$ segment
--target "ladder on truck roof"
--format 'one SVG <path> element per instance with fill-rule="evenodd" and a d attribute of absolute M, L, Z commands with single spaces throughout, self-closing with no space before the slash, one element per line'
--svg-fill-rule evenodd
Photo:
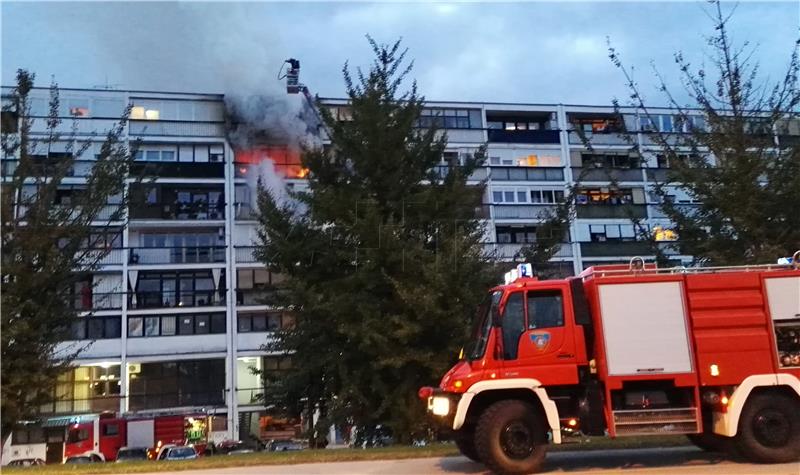
<path fill-rule="evenodd" d="M 733 272 L 756 272 L 786 270 L 800 270 L 800 249 L 793 254 L 790 262 L 786 263 L 730 266 L 694 267 L 679 266 L 668 268 L 658 268 L 653 264 L 646 264 L 643 258 L 639 256 L 633 257 L 628 265 L 623 264 L 603 266 L 592 266 L 582 272 L 578 277 L 585 278 L 590 276 L 609 277 L 617 277 L 637 275 L 682 274 L 699 274 Z"/>

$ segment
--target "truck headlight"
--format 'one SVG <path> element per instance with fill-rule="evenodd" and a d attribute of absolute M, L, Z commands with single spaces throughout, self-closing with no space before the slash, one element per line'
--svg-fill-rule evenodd
<path fill-rule="evenodd" d="M 439 416 L 446 416 L 449 412 L 449 408 L 450 402 L 447 397 L 433 397 L 432 402 L 431 409 L 433 414 Z"/>

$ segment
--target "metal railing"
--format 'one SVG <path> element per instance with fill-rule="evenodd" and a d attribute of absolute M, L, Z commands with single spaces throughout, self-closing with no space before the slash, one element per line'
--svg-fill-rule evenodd
<path fill-rule="evenodd" d="M 647 206 L 642 204 L 620 204 L 616 205 L 610 204 L 588 204 L 576 206 L 576 214 L 577 218 L 586 219 L 598 219 L 602 218 L 621 219 L 629 219 L 633 218 L 642 219 L 647 217 Z"/>
<path fill-rule="evenodd" d="M 179 202 L 177 203 L 158 203 L 150 204 L 132 203 L 130 206 L 130 218 L 134 220 L 152 219 L 177 220 L 185 220 L 189 221 L 202 220 L 221 220 L 225 219 L 225 204 L 222 202 L 214 202 L 210 203 L 202 202 Z"/>
<path fill-rule="evenodd" d="M 202 290 L 200 291 L 137 291 L 129 294 L 129 309 L 147 309 L 162 308 L 218 306 L 225 305 L 224 297 L 219 291 L 211 290 Z"/>
<path fill-rule="evenodd" d="M 78 251 L 76 257 L 78 265 L 85 266 L 89 266 L 96 265 L 100 266 L 111 265 L 122 265 L 123 263 L 125 253 L 125 249 L 121 248 L 112 248 L 110 249 L 87 249 Z"/>
<path fill-rule="evenodd" d="M 193 406 L 220 406 L 225 404 L 225 390 L 222 389 L 217 391 L 193 392 L 178 391 L 166 393 L 130 394 L 128 397 L 130 410 L 157 409 L 163 408 Z M 148 382 L 138 383 L 144 385 Z M 159 381 L 153 381 L 153 383 L 159 383 Z"/>
<path fill-rule="evenodd" d="M 265 391 L 264 387 L 258 387 L 254 388 L 237 388 L 236 393 L 237 399 L 239 404 L 245 405 L 252 404 L 263 404 Z"/>
<path fill-rule="evenodd" d="M 484 250 L 487 254 L 496 258 L 497 259 L 520 259 L 523 257 L 521 251 L 524 246 L 528 246 L 532 244 L 510 243 L 484 243 Z M 572 248 L 569 243 L 561 243 L 559 248 L 553 256 L 555 258 L 568 258 L 573 256 Z"/>
<path fill-rule="evenodd" d="M 631 169 L 595 167 L 588 165 L 584 167 L 572 167 L 573 175 L 576 180 L 585 181 L 612 181 L 639 182 L 643 181 L 642 171 L 640 167 Z"/>
<path fill-rule="evenodd" d="M 267 305 L 266 302 L 270 295 L 274 295 L 277 289 L 271 289 L 255 288 L 253 289 L 236 289 L 236 304 L 240 306 L 250 306 Z"/>
<path fill-rule="evenodd" d="M 561 167 L 530 167 L 508 166 L 492 166 L 490 170 L 490 175 L 492 180 L 501 181 L 564 181 L 564 169 Z"/>
<path fill-rule="evenodd" d="M 258 262 L 255 252 L 257 248 L 254 246 L 235 246 L 235 263 L 254 263 Z"/>
<path fill-rule="evenodd" d="M 197 122 L 193 121 L 143 120 L 129 120 L 129 134 L 133 136 L 190 136 L 197 137 L 223 137 L 225 132 L 223 122 Z"/>
<path fill-rule="evenodd" d="M 167 264 L 223 263 L 226 261 L 225 246 L 188 246 L 186 247 L 135 247 L 129 249 L 129 264 L 134 265 Z"/>
<path fill-rule="evenodd" d="M 560 143 L 559 130 L 517 130 L 511 131 L 499 129 L 488 129 L 488 142 L 513 143 L 540 144 L 556 144 Z"/>
<path fill-rule="evenodd" d="M 116 310 L 122 309 L 122 303 L 125 292 L 96 292 L 91 287 L 87 287 L 86 290 L 78 291 L 71 302 L 72 308 L 78 311 Z"/>

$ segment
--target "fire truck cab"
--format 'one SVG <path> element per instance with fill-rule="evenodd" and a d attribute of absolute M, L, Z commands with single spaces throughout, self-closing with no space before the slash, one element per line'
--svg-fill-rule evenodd
<path fill-rule="evenodd" d="M 659 269 L 636 258 L 628 265 L 592 267 L 572 279 L 539 281 L 525 263 L 506 275 L 506 283 L 491 290 L 477 316 L 471 338 L 458 363 L 444 375 L 438 388 L 424 387 L 418 392 L 433 416 L 454 431 L 454 439 L 463 454 L 499 473 L 532 473 L 542 468 L 548 443 L 560 444 L 570 434 L 606 435 L 610 437 L 685 434 L 702 449 L 734 448 L 748 459 L 759 462 L 790 462 L 800 458 L 800 251 L 785 264 L 741 267 Z"/>

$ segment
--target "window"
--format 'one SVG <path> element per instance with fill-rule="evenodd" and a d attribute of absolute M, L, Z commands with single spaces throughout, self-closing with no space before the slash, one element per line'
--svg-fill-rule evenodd
<path fill-rule="evenodd" d="M 144 336 L 148 337 L 153 336 L 158 336 L 160 332 L 159 329 L 160 317 L 145 317 L 145 327 Z"/>
<path fill-rule="evenodd" d="M 176 316 L 165 316 L 161 318 L 161 336 L 171 336 L 176 334 Z"/>
<path fill-rule="evenodd" d="M 421 115 L 417 124 L 418 127 L 427 128 L 434 126 L 440 128 L 465 129 L 472 128 L 479 128 L 481 123 L 481 110 L 427 108 L 421 111 Z"/>
<path fill-rule="evenodd" d="M 72 322 L 72 334 L 74 339 L 79 340 L 91 339 L 91 340 L 119 338 L 121 335 L 121 322 L 119 316 L 111 316 L 107 317 L 81 317 Z"/>
<path fill-rule="evenodd" d="M 621 168 L 626 169 L 635 168 L 639 168 L 639 157 L 626 154 L 582 154 L 581 157 L 583 166 L 587 167 L 592 166 L 599 168 L 605 167 L 608 168 Z"/>
<path fill-rule="evenodd" d="M 503 354 L 505 360 L 513 360 L 517 358 L 520 336 L 524 330 L 524 305 L 522 292 L 514 292 L 507 299 L 502 319 Z"/>
<path fill-rule="evenodd" d="M 276 331 L 293 327 L 294 322 L 293 318 L 289 315 L 278 312 L 270 312 L 268 313 L 253 313 L 239 314 L 238 319 L 238 329 L 239 333 Z"/>
<path fill-rule="evenodd" d="M 559 327 L 564 325 L 562 298 L 560 291 L 540 291 L 536 292 L 528 292 L 528 329 L 534 329 Z"/>
<path fill-rule="evenodd" d="M 102 436 L 114 436 L 118 435 L 119 431 L 119 425 L 116 423 L 110 423 L 103 426 Z"/>
<path fill-rule="evenodd" d="M 143 318 L 139 317 L 130 317 L 128 321 L 128 337 L 136 337 L 143 336 Z"/>
<path fill-rule="evenodd" d="M 532 226 L 497 226 L 496 229 L 497 243 L 504 243 L 523 244 L 536 242 L 536 227 Z"/>
<path fill-rule="evenodd" d="M 225 313 L 215 313 L 213 314 L 193 314 L 135 317 L 130 317 L 128 321 L 129 328 L 128 333 L 129 337 L 151 337 L 164 336 L 225 333 L 226 329 Z"/>
<path fill-rule="evenodd" d="M 616 205 L 634 203 L 632 189 L 619 189 L 615 190 L 607 189 L 583 189 L 578 192 L 577 197 L 577 203 L 582 205 L 593 204 Z"/>

